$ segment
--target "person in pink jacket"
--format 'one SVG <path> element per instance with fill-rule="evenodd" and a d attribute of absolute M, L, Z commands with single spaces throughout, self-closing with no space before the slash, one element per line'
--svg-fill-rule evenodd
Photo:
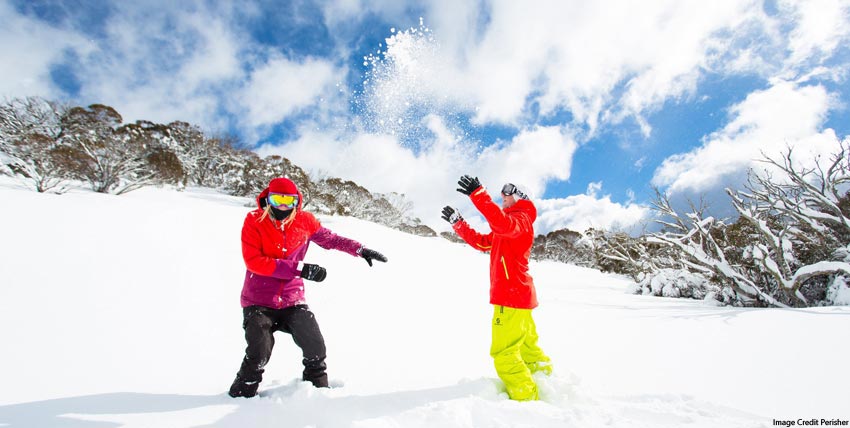
<path fill-rule="evenodd" d="M 243 308 L 243 324 L 247 346 L 241 367 L 229 391 L 231 397 L 251 397 L 255 395 L 274 345 L 273 333 L 277 331 L 288 333 L 302 350 L 304 370 L 302 378 L 317 387 L 329 387 L 326 371 L 326 349 L 323 337 L 314 315 L 306 303 L 303 280 L 322 282 L 326 276 L 326 269 L 320 266 L 303 262 L 310 243 L 314 242 L 321 247 L 341 251 L 356 257 L 363 257 L 371 267 L 373 260 L 386 262 L 387 258 L 378 252 L 364 247 L 359 242 L 337 235 L 323 226 L 311 213 L 302 210 L 303 196 L 294 183 L 287 178 L 274 178 L 257 198 L 258 208 L 246 214 L 242 230 L 242 254 L 247 268 L 241 295 L 241 304 Z"/>

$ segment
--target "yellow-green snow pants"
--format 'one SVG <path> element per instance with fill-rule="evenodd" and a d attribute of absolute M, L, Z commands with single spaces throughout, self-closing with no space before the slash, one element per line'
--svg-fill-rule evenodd
<path fill-rule="evenodd" d="M 538 345 L 538 336 L 531 309 L 519 309 L 495 305 L 492 323 L 492 339 L 490 353 L 493 358 L 496 371 L 504 383 L 510 398 L 517 401 L 535 400 L 539 399 L 537 386 L 532 376 L 533 372 L 541 370 L 551 373 L 551 366 L 547 365 L 550 360 Z"/>

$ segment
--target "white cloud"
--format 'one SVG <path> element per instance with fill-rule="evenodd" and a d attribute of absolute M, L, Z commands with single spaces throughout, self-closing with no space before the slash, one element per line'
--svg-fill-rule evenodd
<path fill-rule="evenodd" d="M 625 0 L 605 3 L 555 1 L 525 2 L 500 1 L 458 4 L 447 0 L 408 3 L 383 0 L 348 0 L 321 3 L 326 25 L 331 29 L 376 14 L 392 22 L 411 22 L 410 9 L 421 8 L 436 37 L 432 52 L 414 52 L 403 60 L 410 67 L 376 93 L 376 98 L 387 97 L 387 91 L 399 91 L 394 101 L 426 100 L 427 107 L 472 110 L 480 123 L 522 124 L 534 104 L 545 115 L 566 108 L 579 123 L 594 129 L 606 122 L 617 123 L 632 116 L 646 135 L 653 128 L 643 115 L 667 101 L 692 94 L 705 68 L 739 71 L 763 67 L 766 53 L 750 46 L 735 46 L 735 40 L 747 39 L 755 33 L 767 34 L 772 49 L 784 49 L 777 27 L 794 23 L 790 44 L 793 58 L 808 58 L 815 52 L 832 52 L 847 38 L 847 3 L 833 0 L 818 2 L 782 1 L 779 8 L 783 15 L 774 20 L 766 19 L 760 2 L 689 2 L 658 0 L 637 3 Z M 233 97 L 259 100 L 257 106 L 230 112 L 241 115 L 245 126 L 265 126 L 311 102 L 326 84 L 328 73 L 338 75 L 346 71 L 319 67 L 308 83 L 284 98 L 274 96 L 289 84 L 277 81 L 287 65 L 297 68 L 315 66 L 264 54 L 238 26 L 238 15 L 256 17 L 264 12 L 258 4 L 239 6 L 216 4 L 173 5 L 166 2 L 156 6 L 121 4 L 121 13 L 110 15 L 106 37 L 95 54 L 83 56 L 79 69 L 85 99 L 112 104 L 131 120 L 141 118 L 155 120 L 184 119 L 207 125 L 219 124 L 221 109 L 228 110 Z M 30 52 L 33 67 L 20 76 L 35 76 L 45 93 L 49 60 L 62 51 L 59 47 L 42 43 Z M 347 55 L 350 40 L 338 39 L 337 55 Z M 7 21 L 25 20 L 6 7 Z M 397 60 L 405 53 L 404 45 L 396 46 Z M 722 53 L 739 48 L 733 60 Z M 734 61 L 717 67 L 717 60 Z M 50 35 L 47 40 L 70 40 Z M 329 68 L 337 59 L 327 58 Z M 29 22 L 44 29 L 46 24 Z"/>
<path fill-rule="evenodd" d="M 431 50 L 421 49 L 411 52 L 412 43 L 393 46 L 414 68 L 395 73 L 386 83 L 395 90 L 402 85 L 415 88 L 416 98 L 428 98 L 434 106 L 474 110 L 476 123 L 496 123 L 521 125 L 535 104 L 544 116 L 562 109 L 570 112 L 578 124 L 584 124 L 592 131 L 604 123 L 616 124 L 632 116 L 647 136 L 652 126 L 644 117 L 645 112 L 659 108 L 664 102 L 693 94 L 705 69 L 732 70 L 719 64 L 740 38 L 748 41 L 754 32 L 771 32 L 774 24 L 763 13 L 761 3 L 755 0 L 739 2 L 685 2 L 665 0 L 638 3 L 627 1 L 598 3 L 551 1 L 532 2 L 495 1 L 457 8 L 456 2 L 440 1 L 427 3 L 426 25 L 432 29 L 435 40 Z M 384 1 L 345 2 L 326 11 L 336 21 L 354 16 L 355 5 L 374 12 Z M 737 48 L 735 70 L 759 68 L 764 52 Z M 385 11 L 382 15 L 393 16 L 399 11 Z"/>
<path fill-rule="evenodd" d="M 600 181 L 598 182 L 592 182 L 588 184 L 586 192 L 587 195 L 595 198 L 600 190 L 602 189 L 602 182 Z"/>
<path fill-rule="evenodd" d="M 183 58 L 186 63 L 180 66 L 182 78 L 191 83 L 197 82 L 201 84 L 231 79 L 241 74 L 240 51 L 243 47 L 239 36 L 235 35 L 229 27 L 229 23 L 220 16 L 217 20 L 206 14 L 188 14 L 180 17 L 187 31 L 196 32 L 196 36 L 200 42 L 195 51 Z M 210 15 L 217 16 L 216 12 Z"/>
<path fill-rule="evenodd" d="M 539 214 L 535 227 L 538 233 L 543 233 L 553 230 L 564 228 L 576 231 L 582 232 L 591 227 L 609 230 L 620 230 L 628 232 L 638 231 L 648 219 L 651 211 L 646 207 L 633 203 L 621 204 L 611 201 L 609 194 L 598 198 L 594 193 L 584 195 L 575 195 L 565 198 L 544 200 L 537 202 Z"/>
<path fill-rule="evenodd" d="M 257 129 L 279 122 L 302 108 L 316 104 L 318 98 L 327 91 L 333 95 L 332 84 L 344 79 L 329 59 L 289 60 L 248 40 L 236 24 L 234 6 L 227 4 L 174 4 L 165 2 L 153 8 L 143 4 L 122 4 L 120 13 L 111 14 L 104 28 L 103 36 L 88 42 L 81 33 L 57 29 L 41 21 L 30 20 L 5 7 L 5 3 L 0 3 L 0 11 L 12 25 L 0 31 L 0 43 L 6 43 L 9 53 L 3 52 L 4 57 L 15 57 L 23 66 L 15 70 L 19 78 L 5 76 L 10 87 L 7 93 L 15 91 L 24 95 L 56 96 L 58 89 L 50 85 L 49 71 L 52 63 L 58 62 L 66 49 L 73 49 L 79 59 L 71 65 L 81 86 L 79 98 L 73 101 L 82 104 L 97 102 L 114 106 L 128 122 L 142 119 L 160 122 L 179 120 L 191 122 L 211 130 L 223 129 L 234 122 L 242 126 L 247 135 L 257 135 Z"/>
<path fill-rule="evenodd" d="M 796 25 L 789 36 L 788 48 L 792 51 L 788 60 L 792 66 L 796 65 L 813 58 L 818 62 L 831 56 L 832 52 L 850 37 L 850 2 L 843 0 L 820 0 L 816 1 L 794 0 L 784 0 L 779 2 L 779 6 L 787 16 L 794 16 Z"/>
<path fill-rule="evenodd" d="M 747 19 L 760 19 L 756 2 L 724 2 L 718 3 L 665 1 L 645 2 L 545 2 L 495 2 L 490 13 L 490 21 L 480 43 L 469 48 L 467 57 L 468 65 L 459 67 L 479 107 L 477 112 L 479 121 L 513 122 L 523 115 L 529 104 L 539 102 L 542 113 L 547 114 L 561 108 L 569 110 L 577 119 L 595 129 L 601 120 L 620 121 L 626 115 L 640 116 L 644 110 L 656 108 L 668 99 L 682 96 L 694 90 L 700 73 L 710 60 L 715 39 Z M 619 85 L 625 89 L 621 97 L 615 93 Z"/>
<path fill-rule="evenodd" d="M 325 60 L 309 58 L 300 63 L 280 57 L 275 57 L 252 71 L 238 97 L 238 101 L 244 109 L 244 121 L 248 127 L 268 126 L 281 121 L 290 114 L 304 108 L 315 104 L 322 95 L 330 92 L 334 84 L 342 79 L 330 62 Z"/>
<path fill-rule="evenodd" d="M 730 109 L 731 121 L 721 130 L 710 135 L 702 146 L 690 152 L 675 155 L 666 159 L 656 171 L 652 181 L 655 186 L 667 187 L 671 192 L 686 191 L 704 191 L 722 184 L 724 179 L 735 175 L 740 176 L 751 167 L 760 168 L 756 161 L 762 158 L 762 153 L 775 158 L 788 147 L 797 147 L 803 163 L 809 164 L 814 155 L 831 153 L 837 146 L 838 139 L 832 129 L 820 131 L 834 100 L 822 85 L 798 86 L 792 82 L 777 81 L 773 86 L 765 90 L 753 92 L 743 101 Z"/>
<path fill-rule="evenodd" d="M 111 15 L 97 49 L 82 57 L 76 67 L 78 77 L 82 85 L 79 102 L 97 102 L 112 105 L 124 116 L 125 121 L 144 119 L 159 122 L 182 120 L 198 124 L 205 128 L 223 128 L 226 120 L 221 117 L 222 105 L 221 98 L 243 75 L 241 66 L 242 42 L 230 27 L 231 10 L 226 7 L 211 9 L 186 5 L 163 4 L 155 7 L 122 3 L 121 13 Z"/>
<path fill-rule="evenodd" d="M 476 160 L 473 168 L 482 179 L 500 189 L 502 184 L 509 182 L 519 185 L 533 198 L 543 194 L 547 183 L 552 180 L 565 180 L 570 177 L 572 160 L 577 144 L 573 138 L 559 127 L 538 127 L 521 132 L 508 143 L 491 145 L 483 150 Z"/>
<path fill-rule="evenodd" d="M 52 27 L 40 21 L 18 14 L 7 1 L 1 0 L 0 5 L 0 38 L 0 54 L 3 64 L 0 68 L 0 97 L 15 97 L 38 96 L 50 97 L 56 90 L 51 79 L 50 68 L 63 60 L 63 55 L 69 50 L 75 50 L 84 53 L 92 48 L 89 42 L 82 36 L 71 31 Z"/>
<path fill-rule="evenodd" d="M 714 2 L 658 0 L 635 3 L 627 0 L 599 3 L 546 0 L 534 2 L 500 1 L 458 4 L 450 1 L 434 1 L 421 5 L 426 11 L 426 25 L 434 30 L 435 49 L 426 55 L 420 52 L 409 58 L 425 78 L 399 72 L 392 84 L 408 83 L 418 98 L 429 98 L 436 104 L 458 108 L 474 108 L 476 123 L 522 124 L 535 104 L 544 116 L 564 108 L 592 131 L 603 124 L 617 124 L 631 116 L 648 137 L 653 127 L 644 116 L 669 101 L 693 95 L 704 73 L 758 73 L 766 77 L 781 72 L 783 57 L 795 64 L 816 54 L 827 59 L 849 35 L 847 0 L 826 0 L 819 2 L 789 0 L 779 3 L 777 16 L 768 16 L 761 1 Z M 325 9 L 331 23 L 360 18 L 366 11 L 397 20 L 407 19 L 398 7 L 388 7 L 386 0 L 334 2 Z"/>

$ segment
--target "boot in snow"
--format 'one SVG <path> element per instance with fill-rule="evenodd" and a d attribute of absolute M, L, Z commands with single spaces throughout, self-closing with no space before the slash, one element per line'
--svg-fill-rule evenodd
<path fill-rule="evenodd" d="M 234 398 L 241 397 L 249 398 L 254 397 L 257 393 L 258 388 L 260 381 L 248 381 L 237 375 L 234 381 L 229 390 L 229 395 Z"/>

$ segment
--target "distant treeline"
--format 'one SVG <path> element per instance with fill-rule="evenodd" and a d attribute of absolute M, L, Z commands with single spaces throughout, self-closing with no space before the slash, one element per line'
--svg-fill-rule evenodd
<path fill-rule="evenodd" d="M 252 151 L 243 148 L 236 137 L 229 135 L 206 135 L 198 126 L 178 121 L 164 125 L 142 120 L 123 125 L 122 116 L 111 106 L 96 104 L 87 107 L 71 106 L 37 97 L 10 100 L 0 104 L 0 171 L 20 178 L 38 192 L 62 193 L 72 185 L 83 183 L 96 192 L 122 194 L 144 186 L 168 184 L 180 187 L 191 185 L 217 189 L 232 195 L 254 197 L 275 177 L 286 176 L 298 183 L 305 197 L 305 204 L 313 211 L 325 214 L 351 215 L 419 235 L 436 236 L 435 232 L 409 215 L 411 204 L 403 195 L 373 193 L 351 181 L 329 178 L 313 181 L 304 170 L 281 156 L 260 157 Z"/>

